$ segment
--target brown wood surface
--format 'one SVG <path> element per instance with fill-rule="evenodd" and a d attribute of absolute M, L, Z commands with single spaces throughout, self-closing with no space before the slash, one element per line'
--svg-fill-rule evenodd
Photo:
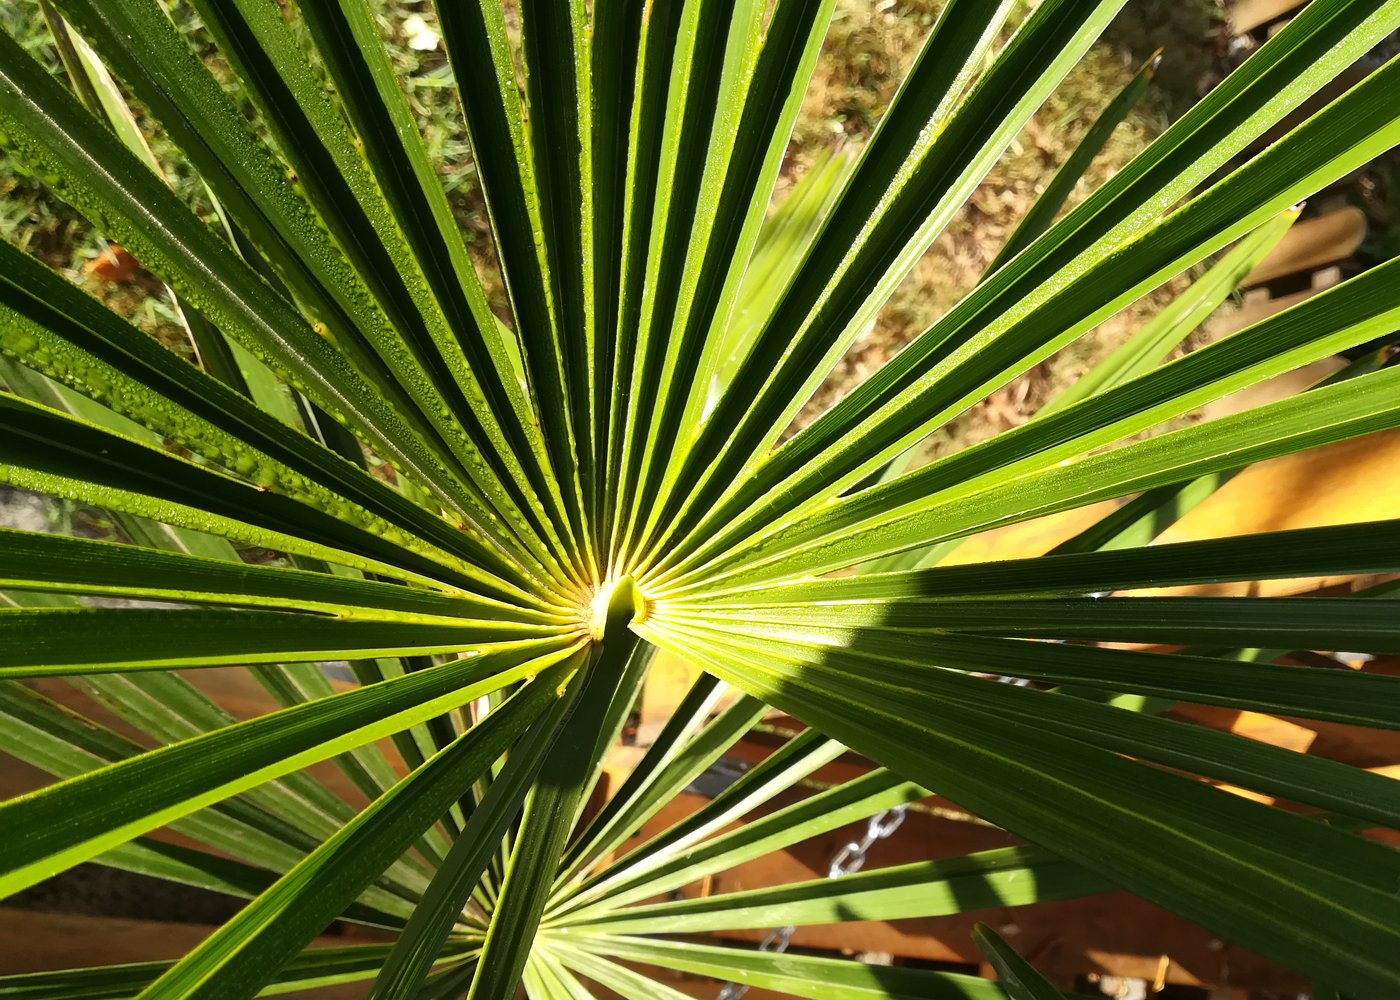
<path fill-rule="evenodd" d="M 1358 207 L 1348 206 L 1294 224 L 1265 257 L 1239 284 L 1245 288 L 1265 283 L 1278 277 L 1313 270 L 1324 265 L 1347 258 L 1358 249 L 1365 237 L 1367 229 L 1365 214 Z"/>
<path fill-rule="evenodd" d="M 1230 26 L 1236 34 L 1241 34 L 1282 16 L 1303 5 L 1304 0 L 1236 0 L 1229 7 Z"/>
<path fill-rule="evenodd" d="M 9 909 L 0 907 L 0 975 L 49 971 L 90 966 L 178 959 L 200 943 L 217 928 L 201 925 Z M 359 1000 L 367 994 L 369 982 L 340 984 L 278 995 L 292 1000 Z M 311 948 L 343 946 L 354 942 L 346 937 L 324 936 L 313 941 Z"/>

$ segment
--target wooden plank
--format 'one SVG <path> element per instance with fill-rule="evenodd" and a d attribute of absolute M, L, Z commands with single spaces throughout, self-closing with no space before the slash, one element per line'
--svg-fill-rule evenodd
<path fill-rule="evenodd" d="M 1293 225 L 1280 241 L 1240 283 L 1241 288 L 1256 286 L 1278 277 L 1313 270 L 1326 264 L 1345 259 L 1355 252 L 1365 238 L 1367 227 L 1365 214 L 1356 206 L 1348 206 Z"/>
<path fill-rule="evenodd" d="M 210 926 L 0 908 L 0 975 L 126 963 L 178 959 L 202 942 L 215 928 Z M 357 1000 L 367 995 L 369 982 L 343 984 L 281 994 L 291 1000 Z M 345 937 L 325 935 L 316 939 L 310 947 L 343 946 L 352 942 Z"/>
<path fill-rule="evenodd" d="M 1219 315 L 1208 321 L 1205 327 L 1206 336 L 1212 341 L 1218 340 L 1281 312 L 1340 282 L 1341 278 L 1340 269 L 1333 267 L 1316 272 L 1313 276 L 1311 287 L 1302 291 L 1270 299 L 1266 289 L 1258 288 L 1245 293 L 1240 308 Z"/>
<path fill-rule="evenodd" d="M 938 565 L 951 565 L 1034 557 L 1042 555 L 1085 529 L 1116 508 L 1116 502 L 1110 500 L 1053 515 L 990 530 L 970 537 L 945 557 Z"/>
<path fill-rule="evenodd" d="M 638 746 L 647 747 L 653 743 L 694 684 L 704 672 L 673 653 L 658 649 L 651 662 L 643 686 L 638 710 L 639 720 L 635 741 Z M 716 711 L 728 706 L 739 696 L 737 689 L 728 689 L 716 703 Z"/>
<path fill-rule="evenodd" d="M 1157 542 L 1185 541 L 1400 517 L 1400 429 L 1391 429 L 1252 465 L 1158 536 Z M 1259 583 L 1237 582 L 1132 591 L 1136 594 L 1247 596 L 1279 596 L 1302 593 L 1350 581 L 1350 576 L 1333 576 L 1264 581 Z"/>
<path fill-rule="evenodd" d="M 639 721 L 635 739 L 638 746 L 647 747 L 653 743 L 695 682 L 704 671 L 668 651 L 658 650 L 653 657 L 644 682 L 639 707 Z"/>
<path fill-rule="evenodd" d="M 1236 0 L 1229 7 L 1229 21 L 1232 31 L 1236 34 L 1244 34 L 1260 26 L 1287 14 L 1303 5 L 1303 0 Z"/>
<path fill-rule="evenodd" d="M 1119 975 L 1153 980 L 1161 970 L 1165 981 L 1184 985 L 1223 984 L 1282 992 L 1302 992 L 1307 984 L 1295 974 L 1221 940 L 1169 912 L 1124 892 L 1014 908 L 1002 907 L 949 916 L 895 921 L 859 921 L 797 928 L 792 940 L 794 947 L 816 948 L 843 954 L 874 953 L 976 965 L 982 958 L 970 939 L 972 924 L 981 919 L 999 929 L 1042 970 L 1059 981 L 1081 974 Z M 876 868 L 1020 843 L 1006 831 L 910 812 L 898 835 L 871 847 L 868 867 Z M 710 895 L 823 877 L 834 853 L 864 830 L 863 820 L 715 875 L 708 886 Z M 645 826 L 641 835 L 625 844 L 624 851 L 687 815 L 705 801 L 700 796 L 682 795 Z M 717 933 L 720 939 L 754 942 L 762 939 L 767 929 Z M 680 890 L 687 898 L 700 895 L 703 887 L 699 881 Z M 755 816 L 800 797 L 792 791 Z M 1162 954 L 1168 955 L 1167 967 L 1162 970 Z"/>

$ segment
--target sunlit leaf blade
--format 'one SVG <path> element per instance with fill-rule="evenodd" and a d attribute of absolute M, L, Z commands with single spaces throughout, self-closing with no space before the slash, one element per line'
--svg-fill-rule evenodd
<path fill-rule="evenodd" d="M 625 868 L 592 889 L 603 898 L 590 904 L 582 895 L 573 906 L 550 916 L 548 926 L 564 926 L 613 910 L 625 904 L 660 894 L 736 865 L 890 808 L 915 801 L 929 793 L 924 789 L 882 768 L 818 793 L 674 855 L 661 864 L 633 872 Z"/>
<path fill-rule="evenodd" d="M 655 868 L 679 852 L 795 784 L 845 751 L 839 743 L 824 738 L 817 730 L 808 729 L 782 746 L 762 762 L 751 768 L 733 784 L 686 819 L 673 825 L 595 874 L 574 890 L 570 902 L 584 902 L 597 896 L 615 876 L 636 874 Z"/>
<path fill-rule="evenodd" d="M 644 497 L 643 468 L 655 451 L 647 446 L 658 429 L 654 414 L 663 401 L 659 396 L 676 368 L 687 309 L 686 292 L 693 289 L 697 261 L 689 259 L 698 248 L 702 254 L 717 202 L 718 177 L 723 175 L 737 121 L 733 106 L 742 105 L 756 55 L 762 5 L 746 0 L 733 4 L 694 0 L 677 6 L 679 14 L 673 41 L 668 39 L 670 70 L 657 142 L 655 170 L 666 180 L 655 187 L 648 232 L 628 251 L 645 255 L 639 278 L 644 284 L 637 310 L 634 357 L 622 361 L 632 367 L 620 459 L 621 467 L 615 493 L 625 501 L 619 510 L 613 558 L 626 560 L 634 543 L 639 503 Z"/>
<path fill-rule="evenodd" d="M 546 710 L 577 665 L 577 656 L 540 674 L 496 711 L 370 805 L 308 857 L 141 993 L 146 1000 L 180 997 L 252 997 L 293 956 L 451 806 L 452 802 L 529 726 L 533 715 Z"/>
<path fill-rule="evenodd" d="M 349 254 L 360 253 L 359 268 L 366 282 L 381 283 L 377 298 L 425 356 L 436 350 L 450 360 L 457 347 L 445 346 L 441 328 L 449 324 L 500 415 L 525 407 L 495 323 L 460 239 L 448 238 L 443 226 L 445 202 L 437 183 L 428 184 L 421 171 L 430 168 L 425 154 L 394 123 L 399 97 L 385 98 L 378 110 L 363 88 L 346 92 L 359 121 L 369 139 L 365 152 L 376 160 L 372 169 L 355 144 L 365 140 L 351 133 L 323 92 L 314 72 L 279 13 L 255 2 L 235 5 L 201 2 L 197 8 L 275 133 L 281 147 L 296 166 L 301 185 Z M 333 65 L 343 82 L 359 58 L 372 70 L 377 64 L 373 48 L 332 46 L 329 52 L 340 60 Z M 378 184 L 375 174 L 408 178 L 404 183 Z M 401 237 L 395 223 L 407 227 Z"/>
<path fill-rule="evenodd" d="M 1211 496 L 1235 475 L 1237 470 L 1226 470 L 1185 481 L 1149 489 L 1119 505 L 1116 509 L 1076 535 L 1055 546 L 1047 555 L 1058 555 L 1136 547 L 1151 545 L 1161 533 Z"/>
<path fill-rule="evenodd" d="M 1390 602 L 1367 602 L 1344 598 L 1078 597 L 1057 599 L 957 600 L 917 602 L 878 602 L 783 610 L 775 612 L 751 611 L 743 616 L 758 622 L 775 622 L 769 629 L 780 632 L 784 623 L 827 631 L 830 643 L 848 642 L 868 652 L 891 648 L 881 642 L 886 638 L 913 646 L 923 641 L 938 642 L 945 633 L 994 634 L 999 637 L 1258 646 L 1268 635 L 1292 648 L 1400 651 L 1400 628 Z M 842 634 L 842 627 L 871 629 L 867 633 Z"/>
<path fill-rule="evenodd" d="M 1146 93 L 1162 57 L 1160 48 L 1143 64 L 1129 81 L 1102 110 L 1079 143 L 1045 186 L 986 269 L 987 274 L 993 273 L 1048 229 L 1093 160 L 1104 147 L 1111 135 Z"/>
<path fill-rule="evenodd" d="M 580 973 L 616 992 L 627 1000 L 680 1000 L 687 995 L 654 979 L 586 952 L 565 947 L 546 951 L 559 962 L 571 966 Z"/>
<path fill-rule="evenodd" d="M 1079 269 L 1108 258 L 1122 241 L 1152 225 L 1155 217 L 1367 49 L 1396 25 L 1396 11 L 1386 2 L 1359 4 L 1337 2 L 1309 7 L 1133 161 L 1015 260 L 970 294 L 891 363 L 846 397 L 806 435 L 813 446 L 826 447 L 825 432 L 842 433 L 866 421 L 873 409 L 898 395 L 907 402 L 919 396 L 929 380 L 920 377 L 947 356 L 949 347 L 985 329 L 1006 326 L 1006 320 L 997 321 L 1015 302 L 1040 303 L 1092 277 Z M 806 452 L 794 448 L 789 457 L 800 459 Z M 1280 203 L 1279 211 L 1299 199 Z"/>
<path fill-rule="evenodd" d="M 795 954 L 778 955 L 745 949 L 631 937 L 601 937 L 562 941 L 558 948 L 567 962 L 585 962 L 588 953 L 626 959 L 742 983 L 816 1000 L 989 1000 L 1006 1000 L 1006 994 L 994 982 L 974 976 L 883 966 Z"/>
<path fill-rule="evenodd" d="M 75 686 L 160 745 L 176 744 L 235 724 L 235 718 L 182 677 L 168 672 L 93 674 L 74 679 Z M 245 795 L 305 835 L 304 841 L 314 844 L 331 835 L 354 816 L 354 810 L 308 773 L 295 772 L 250 789 Z M 427 885 L 427 872 L 417 859 L 401 859 L 386 876 L 385 887 L 411 897 Z M 375 895 L 374 902 L 395 912 L 405 911 L 400 900 Z"/>
<path fill-rule="evenodd" d="M 124 870 L 249 899 L 256 897 L 269 888 L 278 878 L 275 873 L 202 851 L 144 837 L 140 837 L 99 855 L 95 862 Z M 339 919 L 398 931 L 405 926 L 405 918 L 384 913 L 359 903 L 350 903 L 339 913 Z"/>
<path fill-rule="evenodd" d="M 345 547 L 371 558 L 379 556 L 401 562 L 406 551 L 364 527 L 341 521 L 331 513 L 316 510 L 280 493 L 202 467 L 156 448 L 131 441 L 74 418 L 68 418 L 8 395 L 0 398 L 0 426 L 7 432 L 0 450 L 0 460 L 42 473 L 62 475 L 103 486 L 154 494 L 161 498 L 331 547 Z M 481 589 L 501 594 L 499 581 L 505 576 L 531 587 L 528 576 L 514 574 L 483 545 L 475 554 L 486 571 L 467 569 L 462 573 L 477 578 Z M 410 565 L 433 572 L 427 559 L 409 557 Z"/>
<path fill-rule="evenodd" d="M 1116 0 L 1068 2 L 1039 7 L 960 105 L 957 100 L 992 41 L 1010 5 L 950 4 L 941 14 L 917 62 L 858 164 L 828 224 L 736 378 L 699 433 L 666 504 L 657 507 L 650 519 L 675 533 L 674 516 L 684 507 L 706 509 L 754 454 L 766 450 L 853 338 L 950 218 L 953 204 L 960 204 L 1035 108 L 1120 5 Z"/>
<path fill-rule="evenodd" d="M 183 666 L 278 662 L 466 652 L 488 643 L 530 638 L 543 632 L 568 633 L 562 629 L 543 630 L 500 623 L 437 625 L 427 623 L 352 621 L 320 616 L 306 617 L 275 612 L 216 609 L 180 611 L 116 608 L 47 609 L 0 609 L 0 677 L 25 677 Z"/>
<path fill-rule="evenodd" d="M 483 949 L 480 967 L 468 995 L 471 1000 L 507 1000 L 514 995 L 553 883 L 555 868 L 572 829 L 559 818 L 576 816 L 577 803 L 596 763 L 593 754 L 597 749 L 597 726 L 630 659 L 633 647 L 639 639 L 629 626 L 641 607 L 641 597 L 631 576 L 626 576 L 612 589 L 596 627 L 602 639 L 585 674 L 571 714 L 559 726 L 529 794 Z"/>
<path fill-rule="evenodd" d="M 1116 887 L 1100 876 L 1033 848 L 1006 848 L 963 857 L 902 865 L 845 876 L 838 880 L 828 878 L 691 899 L 622 908 L 569 923 L 569 934 L 643 934 L 663 926 L 671 933 L 695 933 L 742 928 L 817 924 L 855 920 L 887 920 L 937 916 L 999 906 L 1012 906 L 1100 893 Z"/>
<path fill-rule="evenodd" d="M 555 640 L 478 654 L 449 664 L 251 720 L 171 746 L 164 747 L 0 805 L 4 823 L 4 871 L 0 887 L 9 893 L 164 823 L 272 778 L 414 724 L 511 682 L 535 674 L 571 651 L 566 640 Z"/>
<path fill-rule="evenodd" d="M 1140 158 L 1142 172 L 1170 151 L 1183 161 L 1150 183 L 1127 169 L 1058 224 L 1017 259 L 969 295 L 901 353 L 737 483 L 728 502 L 710 511 L 669 561 L 702 542 L 715 542 L 715 527 L 784 482 L 781 510 L 839 492 L 978 399 L 1192 262 L 1235 239 L 1398 141 L 1400 126 L 1384 94 L 1400 63 L 1385 67 L 1194 201 L 1142 233 L 1156 211 L 1170 204 L 1163 191 L 1185 192 L 1206 164 L 1223 162 L 1234 142 L 1256 134 L 1265 116 L 1248 117 L 1253 103 L 1282 88 L 1292 100 L 1307 92 L 1312 75 L 1333 72 L 1364 49 L 1363 41 L 1397 20 L 1394 9 L 1375 16 L 1352 35 L 1345 34 L 1369 13 L 1359 5 L 1330 4 L 1294 21 L 1251 60 L 1269 80 L 1222 113 L 1221 102 L 1236 85 L 1247 88 L 1254 73 L 1237 74 L 1194 110 L 1248 123 L 1228 142 L 1184 156 L 1178 146 L 1203 124 L 1190 114 Z M 1154 212 L 1122 190 L 1138 182 Z M 1121 233 L 1112 227 L 1125 214 L 1134 222 Z M 1289 101 L 1277 101 L 1268 110 L 1282 114 Z M 1334 38 L 1330 50 L 1319 45 L 1322 36 Z M 1122 294 L 1110 299 L 1109 288 L 1122 286 Z"/>
<path fill-rule="evenodd" d="M 659 445 L 674 437 L 684 442 L 705 411 L 709 379 L 751 250 L 825 31 L 836 7 L 832 2 L 776 4 L 764 25 L 764 4 L 745 1 L 728 11 L 721 5 L 694 5 L 696 20 L 683 21 L 675 59 L 690 66 L 687 85 L 670 90 L 659 169 L 676 177 L 659 191 L 648 256 L 647 292 L 639 319 L 638 356 L 635 362 L 620 495 L 637 498 L 618 515 L 630 515 L 629 535 L 618 540 L 618 556 L 639 542 L 639 532 L 652 531 L 656 497 L 680 456 Z M 729 20 L 727 40 L 709 25 L 723 15 Z M 698 143 L 709 138 L 703 156 Z"/>
<path fill-rule="evenodd" d="M 999 523 L 1045 515 L 1329 443 L 1393 427 L 1400 422 L 1400 369 L 1391 369 L 1231 415 L 1021 476 L 995 475 L 922 499 L 917 489 L 901 497 L 901 480 L 831 505 L 787 533 L 792 539 L 815 538 L 810 542 L 786 542 L 782 534 L 760 546 L 750 566 L 723 573 L 712 570 L 704 585 L 738 585 L 839 568 L 866 558 L 980 531 Z M 874 494 L 883 494 L 886 504 L 873 507 L 882 512 L 848 527 L 839 526 Z M 737 554 L 725 561 L 742 565 L 747 559 Z"/>
<path fill-rule="evenodd" d="M 540 949 L 538 955 L 542 978 L 553 988 L 557 988 L 559 1000 L 593 1000 L 593 995 L 573 973 L 563 965 L 555 955 L 544 949 Z"/>
<path fill-rule="evenodd" d="M 442 35 L 456 78 L 470 140 L 494 234 L 531 396 L 555 477 L 575 532 L 581 534 L 583 513 L 578 464 L 571 445 L 580 429 L 573 427 L 564 366 L 567 355 L 548 255 L 540 238 L 544 227 L 536 166 L 524 120 L 525 111 L 515 76 L 515 64 L 502 9 L 490 5 L 437 3 Z M 515 156 L 495 154 L 510 150 Z"/>
<path fill-rule="evenodd" d="M 143 747 L 11 680 L 0 684 L 0 733 L 5 736 L 10 753 L 58 778 L 71 778 L 142 753 Z M 316 846 L 313 838 L 243 797 L 228 799 L 172 822 L 171 828 L 268 871 L 277 872 L 290 868 Z"/>
<path fill-rule="evenodd" d="M 1159 362 L 1235 291 L 1239 283 L 1282 239 L 1301 211 L 1295 208 L 1266 223 L 1240 241 L 1232 250 L 1117 349 L 1038 410 L 1037 418 L 1148 371 Z"/>
<path fill-rule="evenodd" d="M 1374 748 L 1400 727 L 1396 676 L 1359 656 L 1400 652 L 1400 521 L 1382 520 L 1215 538 L 1184 523 L 1198 541 L 1156 545 L 1161 530 L 1250 464 L 1320 446 L 1369 462 L 1400 424 L 1400 367 L 1387 361 L 1400 319 L 1400 265 L 1365 249 L 1333 287 L 1163 364 L 1284 234 L 1304 197 L 1339 194 L 1400 140 L 1399 62 L 1374 46 L 1400 27 L 1400 0 L 1311 0 L 1132 159 L 1115 142 L 1104 183 L 1064 210 L 1108 136 L 1149 87 L 1150 63 L 1112 101 L 1081 89 L 1108 49 L 1075 72 L 1124 0 L 950 0 L 924 26 L 875 10 L 921 46 L 891 99 L 881 83 L 857 105 L 889 104 L 870 136 L 849 114 L 836 141 L 811 116 L 839 87 L 845 0 L 445 1 L 415 12 L 378 0 L 42 1 L 0 37 L 0 145 L 22 174 L 0 262 L 0 479 L 22 509 L 52 516 L 0 528 L 0 749 L 57 781 L 0 804 L 0 896 L 86 861 L 220 894 L 239 912 L 182 960 L 8 979 L 0 994 L 31 997 L 245 996 L 359 981 L 381 1000 L 680 998 L 675 973 L 820 1000 L 1043 1000 L 1058 995 L 990 931 L 978 936 L 1002 982 L 786 951 L 798 924 L 941 918 L 1122 889 L 1355 1000 L 1400 994 L 1399 784 L 1333 736 Z M 1107 107 L 1056 176 L 1014 178 L 1046 192 L 962 301 L 926 298 L 936 321 L 862 380 L 849 377 L 892 343 L 881 307 L 958 218 L 985 237 L 976 206 L 1017 135 L 1039 136 L 1054 105 Z M 911 810 L 958 818 L 1015 847 L 966 855 L 934 843 L 912 863 L 866 871 L 859 840 L 820 879 L 737 887 L 726 873 L 862 822 L 872 845 Z M 992 394 L 1045 383 L 1035 368 L 1114 317 L 1130 322 L 1195 268 L 1204 274 L 1035 419 L 961 448 Z M 1340 354 L 1358 359 L 1295 396 L 1205 422 L 1202 407 Z M 298 954 L 337 919 L 399 936 L 394 946 Z M 649 670 L 655 650 L 683 660 L 694 687 L 657 727 L 672 681 Z M 1365 492 L 1305 524 L 1389 515 Z M 772 929 L 758 951 L 682 939 Z M 678 821 L 693 792 L 735 769 L 739 779 Z M 1041 530 L 1045 556 L 997 561 Z M 872 351 L 841 359 L 880 320 Z"/>
<path fill-rule="evenodd" d="M 533 466 L 532 442 L 523 430 L 536 422 L 518 393 L 508 392 L 515 379 L 504 354 L 494 316 L 490 313 L 439 181 L 432 168 L 367 3 L 308 6 L 302 15 L 354 126 L 363 152 L 392 210 L 394 223 L 381 223 L 381 229 L 402 231 L 444 317 L 429 307 L 425 323 L 405 303 L 399 311 L 425 329 L 409 329 L 413 360 L 402 364 L 412 385 L 430 378 L 439 395 L 422 397 L 419 406 L 438 424 L 473 477 L 534 556 L 563 576 L 580 567 L 558 562 L 554 550 L 565 550 L 547 516 L 541 518 L 530 490 L 550 498 L 536 471 L 533 484 L 517 453 Z M 506 366 L 493 379 L 492 372 L 498 363 Z M 522 427 L 516 435 L 499 427 Z M 472 439 L 458 444 L 455 435 Z M 501 412 L 490 413 L 493 400 Z"/>
<path fill-rule="evenodd" d="M 702 674 L 637 766 L 571 846 L 561 862 L 561 882 L 580 875 L 597 860 L 614 849 L 749 730 L 767 709 L 760 701 L 743 695 L 701 730 L 697 730 L 727 687 L 711 676 Z"/>
<path fill-rule="evenodd" d="M 51 35 L 61 63 L 65 72 L 68 76 L 70 85 L 83 105 L 95 114 L 103 107 L 103 101 L 87 68 L 87 61 L 78 52 L 76 41 L 67 24 L 48 0 L 40 0 L 38 6 Z"/>
<path fill-rule="evenodd" d="M 1047 594 L 1080 594 L 1184 584 L 1350 574 L 1395 572 L 1400 562 L 1392 547 L 1400 543 L 1400 521 L 1377 521 L 1157 545 L 1147 548 L 1085 553 L 950 566 L 870 576 L 809 579 L 718 595 L 705 603 L 716 608 L 732 605 L 755 607 L 865 601 L 939 599 Z"/>
<path fill-rule="evenodd" d="M 408 500 L 403 495 L 259 409 L 256 404 L 194 368 L 37 261 L 6 243 L 0 245 L 0 296 L 5 348 L 22 362 L 133 419 L 149 429 L 184 445 L 263 485 L 289 487 L 300 475 L 351 504 L 330 510 L 356 520 L 355 504 L 405 531 L 390 535 L 400 546 L 423 553 L 427 544 L 475 560 L 480 550 L 474 539 Z"/>
<path fill-rule="evenodd" d="M 199 221 L 156 176 L 69 95 L 7 35 L 0 37 L 0 123 L 34 168 L 57 180 L 58 189 L 214 321 L 254 352 L 280 367 L 295 384 L 426 483 L 478 524 L 492 521 L 485 508 L 382 395 L 224 243 Z"/>
<path fill-rule="evenodd" d="M 721 391 L 729 383 L 780 298 L 773 293 L 791 282 L 813 240 L 817 237 L 856 161 L 854 155 L 828 152 L 810 164 L 785 197 L 765 219 L 760 229 L 722 337 L 708 348 L 713 354 L 711 382 L 707 383 L 703 418 L 717 402 Z"/>
<path fill-rule="evenodd" d="M 1330 313 L 1325 299 L 1276 316 L 1236 338 L 1229 338 L 1106 392 L 902 476 L 815 509 L 805 518 L 799 513 L 787 521 L 820 525 L 873 501 L 881 510 L 902 502 L 922 486 L 934 490 L 985 485 L 1021 472 L 1053 468 L 1056 463 L 1084 455 L 1086 450 L 1119 441 L 1166 418 L 1186 413 L 1182 407 L 1206 402 L 1261 379 L 1369 339 L 1394 324 L 1393 284 L 1375 271 L 1359 281 L 1357 298 L 1349 300 L 1358 312 Z M 753 534 L 753 520 L 743 519 L 698 552 L 695 559 L 743 548 Z M 783 490 L 772 503 L 757 506 L 753 518 L 769 517 L 793 503 L 792 491 Z M 801 533 L 781 522 L 768 535 Z M 988 352 L 972 351 L 964 353 L 971 363 Z M 710 564 L 725 562 L 722 554 Z"/>
<path fill-rule="evenodd" d="M 582 250 L 589 235 L 585 192 L 593 188 L 593 146 L 587 140 L 592 128 L 592 113 L 588 13 L 583 0 L 570 0 L 566 3 L 538 3 L 528 0 L 520 6 L 521 52 L 526 69 L 525 108 L 542 228 L 540 232 L 551 283 L 571 437 L 579 478 L 576 504 L 591 507 L 597 473 L 592 418 L 596 395 L 594 369 L 596 331 L 590 267 L 592 254 Z M 579 510 L 577 526 L 591 549 L 592 531 Z"/>
<path fill-rule="evenodd" d="M 0 551 L 4 558 L 0 586 L 13 589 L 106 595 L 155 600 L 170 600 L 304 609 L 372 617 L 401 614 L 553 624 L 556 620 L 542 614 L 458 594 L 386 584 L 295 569 L 248 565 L 79 538 L 0 529 Z"/>
<path fill-rule="evenodd" d="M 75 92 L 84 105 L 96 116 L 109 122 L 128 148 L 149 163 L 159 176 L 163 170 L 151 149 L 124 95 L 106 67 L 82 36 L 72 32 L 55 10 L 45 2 L 42 9 Z M 167 288 L 177 317 L 187 333 L 203 369 L 237 391 L 249 396 L 252 391 L 241 367 L 259 368 L 271 379 L 264 366 L 245 354 L 241 359 L 235 355 L 232 344 L 216 327 Z M 218 201 L 205 185 L 211 200 Z"/>
<path fill-rule="evenodd" d="M 478 804 L 431 883 L 383 967 L 369 996 L 373 1000 L 413 995 L 425 979 L 463 913 L 463 909 L 512 820 L 516 818 L 562 722 L 567 718 L 579 691 L 576 686 L 557 698 L 550 711 L 542 714 L 512 751 L 504 768 L 492 779 L 489 791 Z M 489 722 L 502 708 L 487 717 Z"/>

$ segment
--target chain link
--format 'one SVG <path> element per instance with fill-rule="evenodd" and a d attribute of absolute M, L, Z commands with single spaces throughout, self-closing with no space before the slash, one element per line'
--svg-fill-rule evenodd
<path fill-rule="evenodd" d="M 905 820 L 908 809 L 907 804 L 882 811 L 869 817 L 863 836 L 844 845 L 833 858 L 828 869 L 828 878 L 835 879 L 858 872 L 865 865 L 868 850 L 875 842 L 892 836 Z M 759 945 L 759 952 L 782 953 L 788 949 L 795 926 L 771 929 Z M 731 982 L 725 984 L 716 996 L 716 1000 L 740 1000 L 748 991 L 750 986 Z"/>

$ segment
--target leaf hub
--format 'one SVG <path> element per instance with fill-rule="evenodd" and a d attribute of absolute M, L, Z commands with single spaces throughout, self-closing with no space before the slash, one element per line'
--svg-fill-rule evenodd
<path fill-rule="evenodd" d="M 619 578 L 600 584 L 586 610 L 587 624 L 595 642 L 602 642 L 605 634 L 626 628 L 647 618 L 648 602 L 632 575 L 627 574 Z"/>

